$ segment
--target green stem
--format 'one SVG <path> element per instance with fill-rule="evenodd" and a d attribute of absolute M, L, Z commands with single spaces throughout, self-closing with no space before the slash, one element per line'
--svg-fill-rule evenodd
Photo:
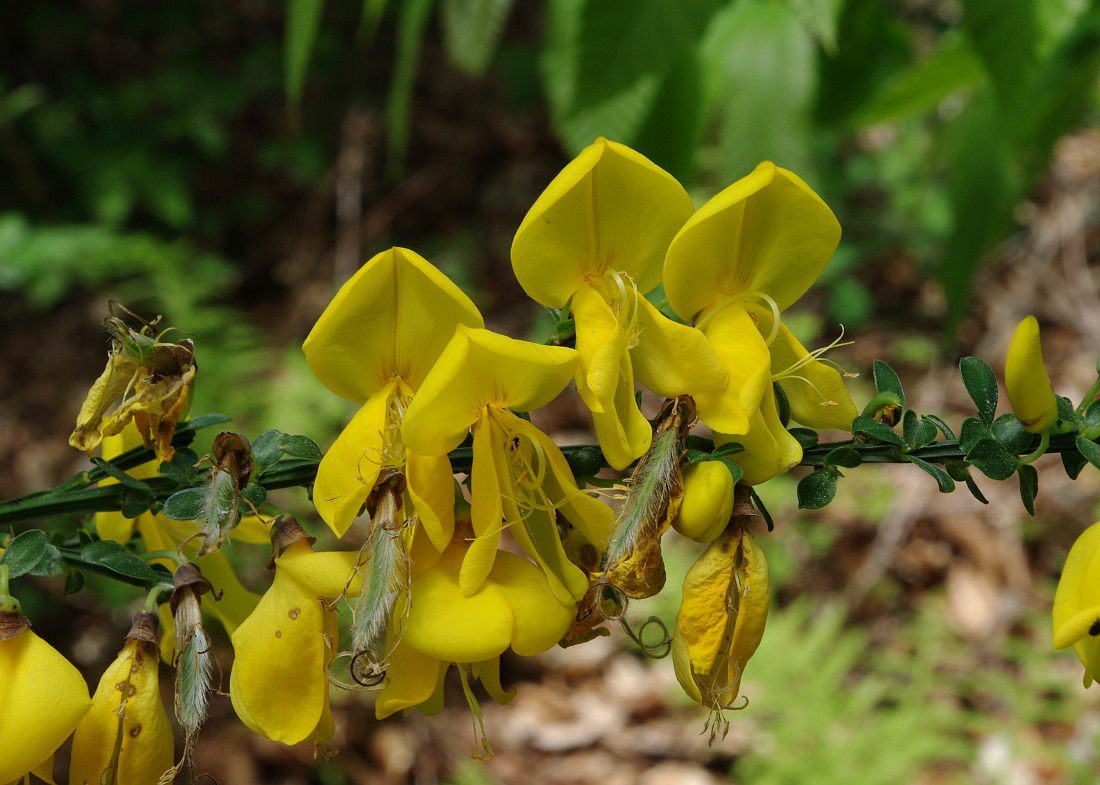
<path fill-rule="evenodd" d="M 1084 412 L 1100 390 L 1100 377 L 1098 377 L 1084 397 L 1076 410 L 1076 414 L 1080 417 L 1084 414 Z"/>
<path fill-rule="evenodd" d="M 1017 461 L 1017 466 L 1027 465 L 1033 462 L 1045 453 L 1046 453 L 1050 444 L 1050 436 L 1049 431 L 1044 431 L 1041 435 L 1040 445 L 1034 451 L 1024 456 L 1019 457 Z"/>

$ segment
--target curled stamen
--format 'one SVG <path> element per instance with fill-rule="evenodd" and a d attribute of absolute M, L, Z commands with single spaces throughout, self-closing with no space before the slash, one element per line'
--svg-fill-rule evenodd
<path fill-rule="evenodd" d="M 672 636 L 664 622 L 656 616 L 651 616 L 640 626 L 636 632 L 632 630 L 623 616 L 618 619 L 624 631 L 642 650 L 643 654 L 653 659 L 662 659 L 670 654 L 673 642 Z M 653 643 L 644 643 L 645 630 L 651 625 L 656 625 L 661 633 L 661 638 Z"/>
<path fill-rule="evenodd" d="M 626 273 L 619 271 L 610 271 L 609 274 L 618 292 L 618 298 L 613 297 L 612 302 L 616 304 L 616 317 L 627 338 L 627 349 L 632 348 L 637 345 L 638 327 L 638 301 L 641 296 L 633 279 Z"/>

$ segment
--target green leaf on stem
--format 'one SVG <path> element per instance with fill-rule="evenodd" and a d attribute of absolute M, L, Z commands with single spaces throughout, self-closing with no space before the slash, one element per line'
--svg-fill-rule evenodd
<path fill-rule="evenodd" d="M 40 529 L 31 529 L 23 532 L 11 540 L 0 559 L 0 564 L 8 565 L 10 578 L 14 578 L 28 573 L 32 574 L 35 567 L 46 555 L 47 549 L 52 548 L 44 531 Z"/>
<path fill-rule="evenodd" d="M 178 424 L 175 430 L 176 435 L 188 431 L 192 432 L 231 421 L 231 417 L 222 414 L 214 413 L 210 413 L 196 417 L 184 422 Z"/>
<path fill-rule="evenodd" d="M 1066 397 L 1056 395 L 1058 414 L 1058 421 L 1071 425 L 1075 428 L 1079 428 L 1081 424 L 1081 419 L 1076 413 L 1073 403 Z"/>
<path fill-rule="evenodd" d="M 903 434 L 905 442 L 910 450 L 914 450 L 932 443 L 936 438 L 938 431 L 936 425 L 926 419 L 922 419 L 912 410 L 907 410 L 903 417 Z"/>
<path fill-rule="evenodd" d="M 1080 435 L 1077 435 L 1076 444 L 1078 450 L 1084 458 L 1096 468 L 1100 470 L 1100 446 Z"/>
<path fill-rule="evenodd" d="M 151 493 L 149 487 L 142 481 L 132 477 L 114 466 L 109 462 L 99 457 L 92 457 L 90 461 L 110 476 L 129 488 L 148 493 Z"/>
<path fill-rule="evenodd" d="M 719 459 L 719 462 L 724 465 L 731 475 L 735 484 L 741 480 L 743 476 L 743 470 L 739 465 L 731 461 L 723 459 Z"/>
<path fill-rule="evenodd" d="M 774 531 L 774 521 L 771 515 L 763 501 L 759 496 L 754 489 L 750 488 L 750 494 L 754 505 L 766 523 L 769 532 Z"/>
<path fill-rule="evenodd" d="M 905 397 L 903 387 L 898 376 L 888 364 L 880 360 L 875 359 L 873 365 L 873 375 L 877 393 L 892 392 L 899 397 L 901 406 L 904 407 Z"/>
<path fill-rule="evenodd" d="M 149 510 L 156 498 L 148 489 L 140 490 L 127 488 L 123 491 L 120 510 L 123 517 L 131 520 L 135 519 Z"/>
<path fill-rule="evenodd" d="M 148 583 L 153 583 L 159 579 L 153 569 L 142 559 L 117 542 L 109 540 L 101 540 L 90 544 L 81 549 L 80 554 L 81 560 L 100 567 L 116 574 Z"/>
<path fill-rule="evenodd" d="M 912 463 L 930 475 L 936 480 L 941 493 L 949 493 L 955 490 L 955 484 L 951 477 L 942 468 L 915 456 L 910 455 L 906 458 Z"/>
<path fill-rule="evenodd" d="M 254 464 L 253 469 L 253 475 L 258 476 L 262 475 L 268 468 L 276 463 L 282 458 L 283 454 L 280 443 L 285 434 L 277 430 L 268 430 L 259 436 L 251 445 Z"/>
<path fill-rule="evenodd" d="M 963 422 L 960 430 L 959 439 L 959 445 L 963 453 L 967 453 L 978 441 L 984 438 L 991 438 L 992 435 L 989 429 L 982 421 L 975 417 L 968 417 Z"/>
<path fill-rule="evenodd" d="M 65 572 L 64 595 L 70 595 L 79 592 L 83 586 L 85 581 L 85 577 L 82 571 L 75 569 L 70 569 Z"/>
<path fill-rule="evenodd" d="M 990 504 L 968 472 L 965 482 L 968 489 L 974 497 L 980 502 L 987 505 Z"/>
<path fill-rule="evenodd" d="M 744 447 L 740 444 L 736 442 L 730 442 L 716 447 L 710 455 L 710 459 L 714 460 L 723 458 L 727 456 L 744 452 Z"/>
<path fill-rule="evenodd" d="M 206 513 L 206 499 L 210 489 L 203 487 L 199 487 L 181 490 L 171 496 L 165 501 L 163 512 L 168 519 L 184 521 L 200 520 Z"/>
<path fill-rule="evenodd" d="M 902 437 L 890 427 L 882 423 L 867 417 L 859 416 L 852 422 L 852 433 L 865 435 L 879 441 L 901 446 L 903 442 Z"/>
<path fill-rule="evenodd" d="M 1023 428 L 1019 420 L 1014 414 L 1006 413 L 995 420 L 991 429 L 993 437 L 1005 447 L 1008 452 L 1019 455 L 1030 452 L 1030 447 L 1034 439 L 1035 435 Z"/>
<path fill-rule="evenodd" d="M 1073 451 L 1066 451 L 1061 453 L 1061 458 L 1066 475 L 1072 480 L 1076 480 L 1084 466 L 1088 465 L 1088 461 L 1079 452 Z"/>
<path fill-rule="evenodd" d="M 979 440 L 967 452 L 966 459 L 975 466 L 987 476 L 995 480 L 1006 480 L 1015 473 L 1017 464 L 1016 457 L 1010 454 L 1001 444 L 991 437 L 986 437 Z"/>
<path fill-rule="evenodd" d="M 828 505 L 834 498 L 837 486 L 837 476 L 828 469 L 821 469 L 808 474 L 799 481 L 797 488 L 798 509 L 820 509 Z"/>
<path fill-rule="evenodd" d="M 824 466 L 840 466 L 846 468 L 856 468 L 862 464 L 862 458 L 858 451 L 851 447 L 843 446 L 834 449 L 827 454 L 824 460 Z"/>
<path fill-rule="evenodd" d="M 1022 501 L 1025 508 L 1033 518 L 1035 514 L 1034 507 L 1034 503 L 1038 490 L 1038 477 L 1036 469 L 1030 465 L 1023 465 L 1018 468 L 1017 472 L 1019 477 L 1019 488 Z"/>
<path fill-rule="evenodd" d="M 942 419 L 935 415 L 929 414 L 924 415 L 924 419 L 933 423 L 940 431 L 944 435 L 945 439 L 955 440 L 956 436 L 952 430 Z"/>
<path fill-rule="evenodd" d="M 996 376 L 990 367 L 978 357 L 965 357 L 960 360 L 960 371 L 963 383 L 967 391 L 977 408 L 979 416 L 987 428 L 993 425 L 999 396 Z"/>
<path fill-rule="evenodd" d="M 787 430 L 793 438 L 798 441 L 803 450 L 811 449 L 819 443 L 819 436 L 817 432 L 809 428 L 795 427 Z"/>
<path fill-rule="evenodd" d="M 323 455 L 318 445 L 309 437 L 298 435 L 283 435 L 279 442 L 279 449 L 288 457 L 319 462 L 322 460 Z"/>
<path fill-rule="evenodd" d="M 243 513 L 248 514 L 253 511 L 243 500 L 249 501 L 254 508 L 265 502 L 267 497 L 267 492 L 265 488 L 255 482 L 251 482 L 239 493 L 242 501 L 240 505 Z"/>

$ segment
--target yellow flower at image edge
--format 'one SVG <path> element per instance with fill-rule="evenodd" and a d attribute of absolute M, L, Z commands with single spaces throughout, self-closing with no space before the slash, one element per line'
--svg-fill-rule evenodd
<path fill-rule="evenodd" d="M 416 706 L 426 714 L 436 714 L 442 707 L 442 677 L 451 662 L 471 670 L 492 698 L 503 705 L 515 695 L 503 692 L 499 682 L 499 655 L 510 647 L 518 654 L 526 656 L 542 653 L 560 641 L 576 613 L 576 605 L 558 602 L 543 571 L 521 557 L 502 551 L 497 553 L 488 576 L 477 591 L 468 596 L 461 590 L 459 574 L 469 546 L 462 542 L 451 543 L 437 564 L 411 582 L 412 605 L 408 604 L 404 595 L 394 611 L 395 627 L 404 615 L 404 623 L 395 634 L 398 641 L 387 675 L 387 683 L 377 696 L 376 713 L 379 720 L 397 711 Z"/>
<path fill-rule="evenodd" d="M 111 772 L 119 783 L 154 783 L 173 765 L 174 745 L 173 733 L 161 698 L 159 682 L 159 653 L 156 641 L 156 614 L 146 610 L 136 618 L 134 628 L 117 658 L 104 673 L 94 695 L 92 708 L 78 726 L 74 736 L 70 777 L 71 785 L 97 785 L 106 772 Z M 147 638 L 134 638 L 135 631 L 146 631 Z"/>
<path fill-rule="evenodd" d="M 323 599 L 358 593 L 359 580 L 348 584 L 356 559 L 356 552 L 314 552 L 307 538 L 287 544 L 281 555 L 274 559 L 275 578 L 254 611 L 232 634 L 235 657 L 230 680 L 230 694 L 236 714 L 253 732 L 289 745 L 309 740 L 322 744 L 331 740 L 334 729 L 329 702 L 329 682 L 325 672 L 339 644 L 335 613 L 326 610 Z"/>
<path fill-rule="evenodd" d="M 1042 433 L 1049 430 L 1057 421 L 1057 401 L 1047 374 L 1041 348 L 1039 326 L 1034 316 L 1028 316 L 1020 322 L 1015 331 L 1007 355 L 1005 369 L 1005 385 L 1013 411 L 1025 429 L 1033 433 Z"/>
<path fill-rule="evenodd" d="M 1085 668 L 1084 685 L 1089 687 L 1100 673 L 1100 522 L 1089 527 L 1076 541 L 1069 552 L 1057 588 L 1052 612 L 1053 632 L 1053 649 L 1059 650 L 1072 645 Z"/>
<path fill-rule="evenodd" d="M 86 683 L 76 668 L 28 627 L 11 637 L 0 640 L 0 783 L 11 783 L 31 772 L 51 782 L 52 756 L 55 751 L 75 729 L 92 704 Z M 4 630 L 12 614 L 0 613 L 0 638 L 5 634 Z"/>

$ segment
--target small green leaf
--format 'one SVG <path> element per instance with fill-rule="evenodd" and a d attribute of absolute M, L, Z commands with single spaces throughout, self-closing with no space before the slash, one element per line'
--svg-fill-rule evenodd
<path fill-rule="evenodd" d="M 859 452 L 851 447 L 844 446 L 835 448 L 827 454 L 824 460 L 824 466 L 840 466 L 846 468 L 856 468 L 862 464 L 862 458 Z"/>
<path fill-rule="evenodd" d="M 685 453 L 684 462 L 688 464 L 695 464 L 710 459 L 711 453 L 706 451 L 694 449 L 688 449 Z"/>
<path fill-rule="evenodd" d="M 244 489 L 240 491 L 240 496 L 242 500 L 246 500 L 251 503 L 253 507 L 257 507 L 266 501 L 267 495 L 266 489 L 262 486 L 254 482 L 250 482 Z M 240 505 L 243 514 L 251 514 L 252 510 L 242 501 Z"/>
<path fill-rule="evenodd" d="M 739 443 L 735 442 L 730 442 L 716 447 L 711 454 L 711 460 L 720 459 L 730 455 L 738 454 L 744 451 L 744 447 Z"/>
<path fill-rule="evenodd" d="M 281 460 L 283 453 L 280 443 L 285 434 L 277 430 L 268 430 L 259 436 L 252 444 L 252 455 L 254 463 L 253 474 L 258 477 L 271 466 Z"/>
<path fill-rule="evenodd" d="M 989 428 L 993 423 L 998 402 L 998 387 L 995 374 L 989 366 L 978 357 L 965 357 L 960 360 L 960 371 L 963 383 L 967 391 L 977 408 L 979 416 L 984 424 Z"/>
<path fill-rule="evenodd" d="M 773 390 L 775 397 L 777 412 L 781 424 L 785 429 L 790 421 L 790 405 L 786 394 L 778 382 L 773 382 Z"/>
<path fill-rule="evenodd" d="M 148 493 L 150 493 L 149 486 L 142 481 L 132 477 L 101 458 L 92 456 L 91 460 L 94 464 L 110 476 L 129 488 Z"/>
<path fill-rule="evenodd" d="M 834 498 L 837 486 L 837 479 L 834 473 L 827 469 L 812 472 L 801 479 L 798 484 L 797 488 L 798 508 L 803 509 L 820 509 L 828 505 Z"/>
<path fill-rule="evenodd" d="M 1038 491 L 1038 477 L 1036 469 L 1030 465 L 1023 465 L 1018 468 L 1017 472 L 1019 477 L 1019 488 L 1022 502 L 1025 508 L 1033 518 L 1035 514 L 1034 507 L 1034 501 Z"/>
<path fill-rule="evenodd" d="M 937 481 L 940 493 L 949 493 L 955 490 L 955 483 L 946 471 L 931 463 L 917 457 L 910 455 L 907 457 L 909 461 L 923 470 L 930 475 Z"/>
<path fill-rule="evenodd" d="M 24 574 L 30 573 L 46 554 L 47 549 L 51 547 L 44 531 L 40 529 L 32 529 L 23 532 L 11 540 L 0 559 L 0 564 L 8 565 L 10 578 L 14 578 Z"/>
<path fill-rule="evenodd" d="M 993 437 L 1005 447 L 1007 451 L 1015 455 L 1023 454 L 1030 451 L 1030 447 L 1036 436 L 1024 429 L 1018 418 L 1014 414 L 1006 413 L 995 420 L 991 429 Z"/>
<path fill-rule="evenodd" d="M 1100 445 L 1079 435 L 1076 440 L 1076 445 L 1078 450 L 1084 458 L 1096 468 L 1100 470 Z"/>
<path fill-rule="evenodd" d="M 80 570 L 74 569 L 68 569 L 65 574 L 64 593 L 67 596 L 79 592 L 83 586 L 85 581 L 85 576 Z"/>
<path fill-rule="evenodd" d="M 279 446 L 283 453 L 292 458 L 320 462 L 323 456 L 318 444 L 308 437 L 297 435 L 285 435 L 280 439 Z"/>
<path fill-rule="evenodd" d="M 1088 461 L 1079 453 L 1075 451 L 1066 451 L 1061 453 L 1061 459 L 1067 475 L 1071 480 L 1076 480 L 1084 466 L 1088 465 Z"/>
<path fill-rule="evenodd" d="M 990 478 L 996 480 L 1006 480 L 1016 472 L 1016 457 L 1008 453 L 1006 448 L 990 436 L 979 440 L 971 447 L 966 456 L 967 460 Z"/>
<path fill-rule="evenodd" d="M 52 544 L 48 544 L 42 558 L 26 574 L 37 576 L 52 576 L 61 574 L 65 572 L 67 567 L 58 548 Z"/>
<path fill-rule="evenodd" d="M 965 482 L 968 489 L 977 500 L 983 504 L 989 505 L 988 501 L 984 496 L 974 480 L 968 473 Z"/>
<path fill-rule="evenodd" d="M 1094 400 L 1085 411 L 1082 417 L 1083 425 L 1088 428 L 1100 430 L 1100 400 Z"/>
<path fill-rule="evenodd" d="M 942 419 L 935 415 L 927 414 L 923 415 L 924 419 L 933 423 L 940 431 L 944 435 L 945 439 L 955 440 L 956 436 L 952 430 Z"/>
<path fill-rule="evenodd" d="M 879 441 L 901 446 L 903 443 L 902 437 L 891 428 L 883 423 L 862 416 L 857 418 L 853 421 L 852 428 L 852 434 L 863 434 Z"/>
<path fill-rule="evenodd" d="M 934 441 L 938 433 L 936 426 L 928 420 L 919 418 L 913 410 L 906 410 L 903 419 L 903 433 L 906 444 L 911 451 L 927 445 Z"/>
<path fill-rule="evenodd" d="M 741 480 L 743 476 L 743 471 L 741 467 L 732 461 L 720 459 L 720 461 L 730 473 L 733 479 L 734 485 Z"/>
<path fill-rule="evenodd" d="M 803 450 L 811 449 L 819 443 L 819 436 L 817 432 L 809 428 L 795 427 L 787 430 L 793 438 L 798 441 Z"/>
<path fill-rule="evenodd" d="M 157 579 L 157 575 L 147 563 L 119 543 L 109 540 L 103 540 L 92 543 L 81 550 L 80 555 L 81 560 L 98 566 L 122 576 L 153 584 Z"/>
<path fill-rule="evenodd" d="M 987 438 L 991 438 L 991 433 L 988 427 L 980 420 L 974 417 L 968 417 L 963 421 L 959 436 L 959 443 L 961 450 L 965 453 L 977 443 L 980 439 Z"/>
<path fill-rule="evenodd" d="M 1081 423 L 1081 419 L 1076 413 L 1073 403 L 1066 397 L 1056 395 L 1058 414 L 1058 421 L 1071 425 L 1075 428 L 1079 428 Z"/>
<path fill-rule="evenodd" d="M 873 365 L 873 376 L 877 392 L 892 392 L 896 394 L 900 400 L 900 406 L 904 406 L 905 397 L 902 385 L 898 376 L 888 364 L 880 360 L 875 359 Z"/>
<path fill-rule="evenodd" d="M 604 465 L 602 453 L 597 447 L 587 446 L 582 449 L 572 450 L 565 453 L 566 459 L 572 472 L 576 478 L 595 476 Z"/>
<path fill-rule="evenodd" d="M 149 510 L 156 498 L 152 493 L 147 490 L 137 490 L 128 488 L 123 492 L 120 511 L 123 517 L 132 520 L 137 518 Z"/>
<path fill-rule="evenodd" d="M 769 532 L 774 530 L 774 521 L 771 515 L 763 501 L 750 485 L 750 493 L 754 505 L 761 515 L 765 522 Z"/>
<path fill-rule="evenodd" d="M 178 424 L 175 430 L 176 434 L 190 431 L 192 432 L 231 421 L 232 418 L 225 415 L 214 413 L 210 413 L 196 417 L 184 422 Z"/>
<path fill-rule="evenodd" d="M 965 482 L 969 476 L 969 472 L 965 461 L 957 460 L 946 460 L 944 468 L 952 479 L 959 482 Z"/>
<path fill-rule="evenodd" d="M 210 491 L 206 486 L 181 490 L 171 496 L 165 501 L 163 512 L 166 517 L 173 520 L 188 521 L 201 520 L 206 513 L 206 500 Z"/>
<path fill-rule="evenodd" d="M 158 468 L 158 474 L 184 488 L 192 486 L 195 482 L 198 473 L 193 466 L 198 460 L 197 456 L 191 449 L 177 449 L 171 462 L 162 462 Z"/>

